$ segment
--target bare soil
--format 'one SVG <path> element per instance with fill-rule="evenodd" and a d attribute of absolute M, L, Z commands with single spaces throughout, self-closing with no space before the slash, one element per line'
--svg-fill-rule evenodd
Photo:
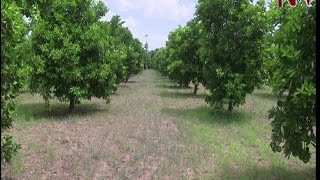
<path fill-rule="evenodd" d="M 172 179 L 183 174 L 192 177 L 195 172 L 187 165 L 185 154 L 185 147 L 180 139 L 177 120 L 161 111 L 163 107 L 178 106 L 183 105 L 178 103 L 166 104 L 160 94 L 161 92 L 157 86 L 163 80 L 156 76 L 154 71 L 148 70 L 143 74 L 133 77 L 126 83 L 121 83 L 110 104 L 106 104 L 104 100 L 94 98 L 90 101 L 84 101 L 76 109 L 73 115 L 67 115 L 67 106 L 57 101 L 52 102 L 53 106 L 57 104 L 63 106 L 47 112 L 38 111 L 45 120 L 21 128 L 17 127 L 13 128 L 12 133 L 21 145 L 20 155 L 23 163 L 21 169 L 16 172 L 12 173 L 12 168 L 2 167 L 3 178 L 10 176 L 14 179 L 124 179 L 148 179 L 157 178 Z M 18 98 L 21 104 L 45 106 L 40 96 L 35 96 L 25 93 Z"/>
<path fill-rule="evenodd" d="M 240 177 L 258 179 L 313 179 L 315 172 L 315 157 L 306 165 L 296 159 L 287 159 L 280 153 L 274 154 L 269 146 L 271 130 L 269 124 L 267 110 L 277 103 L 274 96 L 259 91 L 247 98 L 246 104 L 236 109 L 232 114 L 211 112 L 204 99 L 204 88 L 200 87 L 197 95 L 193 95 L 193 87 L 180 89 L 165 78 L 160 76 L 154 70 L 145 70 L 142 74 L 132 77 L 129 82 L 120 84 L 117 91 L 112 95 L 110 104 L 101 99 L 94 98 L 90 101 L 82 101 L 72 114 L 68 114 L 68 105 L 55 100 L 51 102 L 51 107 L 47 110 L 41 96 L 24 93 L 17 99 L 19 103 L 16 123 L 10 132 L 22 147 L 12 164 L 1 165 L 1 179 L 147 179 L 239 179 Z"/>

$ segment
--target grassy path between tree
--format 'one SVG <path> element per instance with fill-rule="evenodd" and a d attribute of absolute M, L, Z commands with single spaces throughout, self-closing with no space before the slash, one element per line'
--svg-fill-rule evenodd
<path fill-rule="evenodd" d="M 273 153 L 269 145 L 271 130 L 267 111 L 275 104 L 277 99 L 268 88 L 257 90 L 254 94 L 247 97 L 247 104 L 235 109 L 234 113 L 212 111 L 204 101 L 204 90 L 201 86 L 198 95 L 194 96 L 192 88 L 180 89 L 153 70 L 145 70 L 143 73 L 131 78 L 128 83 L 120 84 L 118 91 L 112 96 L 110 104 L 106 104 L 104 100 L 96 99 L 89 101 L 84 101 L 78 106 L 73 114 L 68 114 L 68 104 L 52 101 L 48 111 L 41 97 L 37 95 L 33 96 L 28 93 L 21 94 L 18 99 L 19 104 L 16 114 L 16 121 L 11 133 L 23 147 L 10 166 L 1 167 L 2 177 L 11 175 L 13 179 L 315 179 L 315 154 L 309 163 L 305 164 L 296 158 L 286 159 L 282 153 Z"/>

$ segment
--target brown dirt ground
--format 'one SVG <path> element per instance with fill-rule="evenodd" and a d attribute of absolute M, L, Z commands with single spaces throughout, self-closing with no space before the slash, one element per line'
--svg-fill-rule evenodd
<path fill-rule="evenodd" d="M 107 104 L 102 100 L 94 98 L 90 101 L 84 101 L 76 110 L 74 116 L 64 116 L 62 112 L 57 110 L 47 114 L 43 113 L 43 117 L 51 120 L 34 124 L 21 128 L 13 128 L 12 133 L 23 148 L 20 151 L 23 163 L 22 169 L 17 173 L 9 173 L 8 168 L 2 167 L 2 178 L 10 177 L 14 179 L 128 179 L 151 179 L 156 178 L 171 179 L 184 176 L 191 179 L 195 173 L 186 160 L 186 148 L 180 140 L 176 119 L 161 112 L 162 107 L 171 107 L 184 106 L 189 103 L 174 102 L 167 104 L 163 99 L 157 86 L 162 79 L 156 76 L 154 71 L 146 70 L 144 74 L 133 77 L 129 82 L 120 84 L 118 90 L 112 97 L 111 103 Z M 39 95 L 34 96 L 26 93 L 19 97 L 20 102 L 28 104 L 44 104 Z M 185 101 L 204 104 L 203 99 L 189 97 Z M 94 105 L 94 110 L 80 107 Z"/>
<path fill-rule="evenodd" d="M 272 152 L 268 144 L 270 140 L 270 130 L 267 110 L 275 104 L 270 94 L 262 92 L 249 96 L 246 100 L 246 104 L 238 108 L 232 115 L 222 114 L 210 115 L 204 97 L 204 88 L 200 87 L 197 96 L 192 95 L 193 88 L 179 89 L 165 78 L 158 75 L 152 70 L 145 70 L 142 74 L 132 77 L 129 82 L 120 84 L 116 93 L 112 95 L 110 104 L 106 104 L 104 100 L 95 98 L 90 101 L 82 101 L 73 114 L 68 114 L 68 105 L 55 100 L 51 102 L 51 111 L 46 110 L 44 102 L 40 96 L 24 93 L 17 98 L 21 113 L 16 123 L 10 132 L 22 146 L 12 165 L 1 165 L 1 179 L 137 179 L 213 179 L 238 179 L 243 173 L 254 179 L 288 179 L 284 177 L 306 177 L 313 180 L 314 175 L 315 157 L 311 164 L 305 165 L 297 159 L 286 160 L 281 153 L 276 154 Z M 223 118 L 231 122 L 226 122 L 219 120 Z M 242 119 L 238 124 L 237 119 Z M 252 169 L 248 168 L 252 164 Z"/>

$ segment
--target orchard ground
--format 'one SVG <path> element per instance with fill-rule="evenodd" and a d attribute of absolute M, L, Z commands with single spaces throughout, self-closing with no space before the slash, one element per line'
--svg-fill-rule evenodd
<path fill-rule="evenodd" d="M 198 95 L 193 95 L 193 87 L 181 89 L 155 71 L 146 69 L 143 73 L 131 78 L 128 83 L 121 83 L 117 92 L 112 96 L 110 104 L 106 104 L 104 100 L 94 98 L 90 101 L 83 101 L 81 105 L 77 106 L 74 113 L 68 114 L 68 104 L 52 101 L 49 109 L 39 95 L 31 95 L 27 91 L 18 97 L 18 105 L 14 127 L 10 132 L 22 146 L 18 154 L 13 160 L 12 164 L 1 167 L 2 179 L 10 176 L 14 179 L 158 179 L 315 179 L 315 157 L 314 152 L 310 162 L 306 164 L 294 157 L 288 159 L 281 153 L 273 153 L 269 145 L 271 132 L 270 122 L 267 111 L 276 103 L 277 97 L 271 93 L 269 87 L 257 90 L 246 98 L 246 104 L 237 108 L 231 113 L 224 111 L 213 111 L 204 101 L 205 89 L 201 87 Z"/>

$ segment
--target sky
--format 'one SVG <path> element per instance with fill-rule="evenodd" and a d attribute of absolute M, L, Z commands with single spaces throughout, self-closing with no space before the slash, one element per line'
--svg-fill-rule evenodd
<path fill-rule="evenodd" d="M 109 9 L 108 13 L 101 20 L 110 20 L 113 15 L 119 15 L 123 21 L 125 21 L 124 25 L 128 27 L 133 34 L 134 37 L 139 39 L 144 45 L 147 40 L 148 44 L 149 50 L 152 50 L 156 48 L 164 47 L 169 33 L 178 27 L 178 25 L 184 26 L 187 22 L 193 18 L 196 8 L 197 0 L 102 0 Z"/>
<path fill-rule="evenodd" d="M 147 40 L 148 44 L 149 50 L 151 50 L 165 46 L 165 43 L 167 39 L 169 32 L 173 30 L 178 27 L 178 25 L 184 26 L 187 21 L 191 20 L 195 12 L 195 7 L 198 0 L 104 0 L 105 5 L 109 8 L 109 12 L 102 19 L 110 20 L 113 15 L 119 15 L 123 21 L 125 21 L 124 25 L 128 27 L 133 34 L 133 36 L 139 39 L 144 45 Z M 148 35 L 146 38 L 146 34 Z"/>

